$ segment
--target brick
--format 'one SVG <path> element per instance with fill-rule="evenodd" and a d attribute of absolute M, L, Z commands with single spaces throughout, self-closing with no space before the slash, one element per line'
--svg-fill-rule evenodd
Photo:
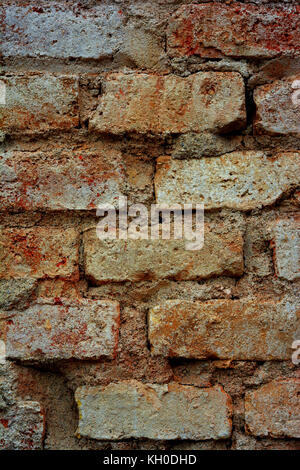
<path fill-rule="evenodd" d="M 238 58 L 246 57 L 265 58 L 273 57 L 279 54 L 292 55 L 300 55 L 300 38 L 298 33 L 300 26 L 299 6 L 283 6 L 243 5 L 236 2 L 230 5 L 221 5 L 216 3 L 197 5 L 185 5 L 178 9 L 170 19 L 167 34 L 167 51 L 173 57 L 178 57 L 196 55 L 206 58 L 220 58 L 226 56 Z"/>
<path fill-rule="evenodd" d="M 5 321 L 5 338 L 7 359 L 37 362 L 70 359 L 98 359 L 102 357 L 114 358 L 118 342 L 119 320 L 119 306 L 118 302 L 106 300 L 100 301 L 84 299 L 51 299 L 41 298 L 24 311 L 10 310 Z"/>
<path fill-rule="evenodd" d="M 43 74 L 35 73 L 8 75 L 0 77 L 6 84 L 6 104 L 0 105 L 0 130 L 8 134 L 39 134 L 55 130 L 67 130 L 76 127 L 79 123 L 78 100 L 78 79 L 74 76 L 59 76 L 48 73 Z"/>
<path fill-rule="evenodd" d="M 36 288 L 38 283 L 36 279 L 2 279 L 0 282 L 0 309 L 8 309 L 15 305 L 22 306 L 20 305 L 25 305 L 28 303 L 31 296 Z"/>
<path fill-rule="evenodd" d="M 291 359 L 291 346 L 299 327 L 299 317 L 300 311 L 296 304 L 280 302 L 253 300 L 241 299 L 243 300 L 215 300 L 203 302 L 196 302 L 180 300 L 170 300 L 149 310 L 149 338 L 152 354 L 170 357 L 178 357 L 204 359 L 216 358 L 221 359 L 244 360 L 255 360 L 259 361 Z"/>
<path fill-rule="evenodd" d="M 253 391 L 246 392 L 245 399 L 245 415 L 246 429 L 249 434 L 261 437 L 267 437 L 279 438 L 283 437 L 294 438 L 300 438 L 300 379 L 281 379 L 269 383 Z"/>
<path fill-rule="evenodd" d="M 49 2 L 39 2 L 39 8 L 28 5 L 3 4 L 0 8 L 0 17 L 2 12 L 3 37 L 0 50 L 4 57 L 14 56 L 39 58 L 43 57 L 62 58 L 93 59 L 97 60 L 110 59 L 115 56 L 122 55 L 130 59 L 139 66 L 146 67 L 155 66 L 163 52 L 162 44 L 151 34 L 129 22 L 119 5 L 96 5 L 85 8 L 79 2 L 73 1 L 71 6 L 69 1 L 57 1 L 49 6 Z"/>
<path fill-rule="evenodd" d="M 125 132 L 163 134 L 171 133 L 200 132 L 207 130 L 217 130 L 228 131 L 239 129 L 245 125 L 245 108 L 244 85 L 243 80 L 239 73 L 233 72 L 202 72 L 183 78 L 174 75 L 162 76 L 141 73 L 135 74 L 112 73 L 106 76 L 104 91 L 97 109 L 91 117 L 89 124 L 91 129 L 104 133 L 121 134 Z"/>
<path fill-rule="evenodd" d="M 282 80 L 299 74 L 300 66 L 300 57 L 294 57 L 280 56 L 271 60 L 267 61 L 258 68 L 260 69 L 250 77 L 248 83 L 250 89 L 260 85 L 273 82 L 276 80 Z"/>
<path fill-rule="evenodd" d="M 172 153 L 172 157 L 178 159 L 184 159 L 201 158 L 204 156 L 216 156 L 231 152 L 241 147 L 241 143 L 242 139 L 241 136 L 225 136 L 207 133 L 196 134 L 194 133 L 187 133 L 179 136 L 176 140 L 174 151 Z"/>
<path fill-rule="evenodd" d="M 2 410 L 7 410 L 11 406 L 16 405 L 16 389 L 17 375 L 16 368 L 15 364 L 11 363 L 6 360 L 6 356 L 5 354 L 6 350 L 4 341 L 1 339 L 3 333 L 1 325 L 0 328 L 0 345 L 4 344 L 4 352 L 2 349 L 0 353 L 4 353 L 1 358 L 0 363 L 0 415 Z"/>
<path fill-rule="evenodd" d="M 43 442 L 45 431 L 45 423 L 44 414 L 39 403 L 31 401 L 26 402 L 21 402 L 11 408 L 0 413 L 0 446 L 1 450 L 41 450 L 43 447 Z"/>
<path fill-rule="evenodd" d="M 79 418 L 78 435 L 98 439 L 108 439 L 112 440 L 132 438 L 146 438 L 158 440 L 189 439 L 197 440 L 218 439 L 225 439 L 231 436 L 231 399 L 220 386 L 200 389 L 196 387 L 180 385 L 174 382 L 165 385 L 145 384 L 132 380 L 116 383 L 112 383 L 103 387 L 80 387 L 76 392 L 76 400 L 79 410 Z"/>
<path fill-rule="evenodd" d="M 0 247 L 0 279 L 23 278 L 30 278 L 34 279 L 43 278 L 51 278 L 60 277 L 76 281 L 79 277 L 78 261 L 79 243 L 79 234 L 72 228 L 63 229 L 51 227 L 35 227 L 33 228 L 20 228 L 2 229 L 0 233 L 1 242 Z"/>
<path fill-rule="evenodd" d="M 294 217 L 294 218 L 278 220 L 275 224 L 273 231 L 274 233 L 274 237 L 271 244 L 273 248 L 276 273 L 280 277 L 292 281 L 300 277 L 300 221 L 299 217 Z"/>
<path fill-rule="evenodd" d="M 261 151 L 241 151 L 223 155 L 217 158 L 203 158 L 199 160 L 172 160 L 168 157 L 160 157 L 157 162 L 157 171 L 155 177 L 155 190 L 157 203 L 173 204 L 178 203 L 203 203 L 205 210 L 222 208 L 237 209 L 245 211 L 270 205 L 277 201 L 282 195 L 296 187 L 300 179 L 299 173 L 300 153 L 294 152 L 278 153 L 271 158 Z"/>
<path fill-rule="evenodd" d="M 218 275 L 241 276 L 243 272 L 243 240 L 241 232 L 233 230 L 229 233 L 217 233 L 207 225 L 205 229 L 203 249 L 193 251 L 187 250 L 183 240 L 101 240 L 97 238 L 95 228 L 83 234 L 84 254 L 84 267 L 87 277 L 98 283 L 112 281 L 116 282 L 129 281 L 137 282 L 143 280 L 166 279 L 187 280 L 207 278 Z"/>
<path fill-rule="evenodd" d="M 58 146 L 55 151 L 43 152 L 39 151 L 33 152 L 10 150 L 0 152 L 2 159 L 0 165 L 1 169 L 0 186 L 0 210 L 8 210 L 13 211 L 22 209 L 29 210 L 90 210 L 96 208 L 99 203 L 113 203 L 115 199 L 122 195 L 122 189 L 125 183 L 125 168 L 120 152 L 106 145 L 95 144 L 93 149 L 81 149 L 70 151 Z"/>
<path fill-rule="evenodd" d="M 300 80 L 300 74 L 292 79 L 278 81 L 258 87 L 254 91 L 254 99 L 256 106 L 256 114 L 254 120 L 254 132 L 258 135 L 291 135 L 300 136 L 300 101 L 293 103 L 293 99 L 294 93 L 300 93 L 291 87 L 295 79 Z"/>

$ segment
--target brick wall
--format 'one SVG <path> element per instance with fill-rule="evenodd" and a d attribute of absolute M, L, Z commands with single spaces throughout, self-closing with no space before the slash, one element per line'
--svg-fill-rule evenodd
<path fill-rule="evenodd" d="M 6 92 L 0 104 L 0 336 L 6 352 L 0 363 L 0 449 L 300 449 L 300 377 L 293 342 L 300 339 L 299 325 L 300 263 L 299 221 L 300 139 L 300 71 L 300 7 L 298 1 L 204 2 L 177 0 L 81 0 L 26 1 L 4 0 L 0 6 L 0 81 Z M 182 240 L 99 240 L 96 235 L 98 204 L 113 203 L 125 195 L 129 204 L 142 203 L 148 208 L 153 204 L 203 203 L 205 208 L 205 235 L 203 249 L 189 252 Z"/>

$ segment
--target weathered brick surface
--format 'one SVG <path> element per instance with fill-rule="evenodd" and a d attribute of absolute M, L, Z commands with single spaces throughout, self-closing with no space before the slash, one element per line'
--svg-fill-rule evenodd
<path fill-rule="evenodd" d="M 79 423 L 78 432 L 81 436 L 85 436 L 97 439 L 111 439 L 144 438 L 168 440 L 173 439 L 224 439 L 231 436 L 231 400 L 221 387 L 207 388 L 202 389 L 195 387 L 183 386 L 176 383 L 171 383 L 166 385 L 146 384 L 135 381 L 116 382 L 104 387 L 82 387 L 76 390 L 76 399 L 79 410 Z"/>
<path fill-rule="evenodd" d="M 79 240 L 78 234 L 75 229 L 62 229 L 51 227 L 35 227 L 33 228 L 14 228 L 1 230 L 0 259 L 0 278 L 6 279 L 15 278 L 52 278 L 59 277 L 77 280 L 79 276 L 78 262 Z"/>
<path fill-rule="evenodd" d="M 156 202 L 170 204 L 179 203 L 204 203 L 205 209 L 214 209 L 226 207 L 231 209 L 248 210 L 273 204 L 286 192 L 291 190 L 299 184 L 299 177 L 300 153 L 294 152 L 277 154 L 271 158 L 261 151 L 244 151 L 230 153 L 217 158 L 204 158 L 200 160 L 172 160 L 168 157 L 158 158 L 158 166 L 155 178 Z"/>
<path fill-rule="evenodd" d="M 197 55 L 208 58 L 217 58 L 226 56 L 235 57 L 247 57 L 266 58 L 273 57 L 279 54 L 295 55 L 300 53 L 300 41 L 298 32 L 300 27 L 299 7 L 297 5 L 284 7 L 281 5 L 277 7 L 264 5 L 242 4 L 237 2 L 229 5 L 221 5 L 217 3 L 213 3 L 198 5 L 184 5 L 176 11 L 170 20 L 167 35 L 168 52 L 174 57 Z"/>
<path fill-rule="evenodd" d="M 72 151 L 64 148 L 58 148 L 54 151 L 44 152 L 30 152 L 9 150 L 0 152 L 1 163 L 0 190 L 0 209 L 13 211 L 22 209 L 31 210 L 88 210 L 96 208 L 99 203 L 113 203 L 122 193 L 122 188 L 125 184 L 125 168 L 119 151 L 115 150 L 108 146 L 97 144 L 94 149 L 85 149 Z"/>
<path fill-rule="evenodd" d="M 134 449 L 181 450 L 210 449 L 299 449 L 299 286 L 300 246 L 299 235 L 300 171 L 300 0 L 197 0 L 104 0 L 1 0 L 0 11 L 0 449 L 130 450 Z M 204 247 L 182 238 L 175 213 L 184 204 L 205 206 Z M 99 240 L 105 222 L 97 209 L 103 203 L 119 208 L 121 196 L 127 196 L 129 232 L 127 240 L 107 228 L 116 239 Z M 168 215 L 150 218 L 154 203 L 171 211 L 170 240 L 167 235 Z M 138 224 L 148 215 L 148 240 Z M 202 246 L 202 232 L 194 217 L 193 234 L 197 226 L 197 242 Z M 184 237 L 192 235 L 184 222 Z M 75 390 L 79 413 L 74 406 Z"/>
<path fill-rule="evenodd" d="M 80 2 L 67 0 L 51 2 L 41 1 L 38 7 L 26 4 L 3 2 L 0 8 L 0 17 L 2 13 L 3 35 L 0 50 L 4 57 L 14 56 L 39 58 L 43 57 L 62 58 L 96 59 L 101 60 L 111 58 L 119 54 L 124 55 L 142 67 L 150 67 L 155 66 L 163 52 L 163 47 L 155 36 L 127 22 L 125 13 L 120 5 L 95 5 L 84 8 Z"/>
<path fill-rule="evenodd" d="M 206 130 L 217 130 L 228 131 L 242 128 L 245 123 L 245 103 L 243 78 L 237 73 L 231 72 L 227 73 L 203 72 L 183 78 L 174 75 L 160 76 L 152 74 L 126 74 L 120 73 L 108 74 L 105 81 L 104 93 L 97 109 L 90 120 L 90 129 L 105 133 L 121 134 L 125 132 L 162 134 L 169 133 L 182 133 L 191 131 L 200 132 Z"/>
<path fill-rule="evenodd" d="M 208 133 L 202 133 L 198 134 L 194 133 L 187 133 L 179 136 L 177 140 L 172 153 L 172 158 L 185 159 L 200 158 L 204 156 L 211 156 L 213 157 L 234 151 L 241 146 L 241 136 L 225 136 Z"/>
<path fill-rule="evenodd" d="M 291 345 L 296 336 L 299 325 L 299 306 L 294 304 L 269 301 L 249 300 L 216 300 L 205 302 L 195 302 L 180 300 L 169 300 L 164 304 L 153 307 L 149 313 L 149 339 L 153 354 L 174 357 L 181 357 L 203 359 L 210 358 L 244 360 L 278 360 L 289 359 L 291 355 Z"/>
<path fill-rule="evenodd" d="M 264 85 L 256 88 L 254 92 L 254 100 L 257 108 L 254 124 L 254 130 L 256 134 L 285 135 L 291 135 L 300 136 L 300 102 L 294 102 L 293 96 L 296 91 L 292 86 L 295 80 L 300 80 L 300 74 L 290 79 L 280 81 L 276 81 L 270 84 Z"/>
<path fill-rule="evenodd" d="M 5 338 L 7 358 L 25 361 L 41 361 L 71 359 L 94 359 L 104 357 L 113 358 L 118 344 L 119 314 L 119 303 L 114 301 L 97 301 L 85 299 L 76 300 L 60 299 L 39 299 L 24 311 L 10 310 L 5 321 Z"/>
<path fill-rule="evenodd" d="M 24 279 L 4 279 L 0 280 L 0 309 L 8 309 L 15 305 L 22 306 L 20 305 L 25 305 L 31 300 L 29 300 L 35 290 L 37 286 L 37 279 Z"/>
<path fill-rule="evenodd" d="M 300 379 L 287 379 L 285 380 L 276 380 L 261 387 L 256 390 L 247 392 L 245 398 L 245 414 L 246 428 L 249 433 L 261 437 L 270 436 L 275 438 L 284 437 L 289 437 L 300 438 Z"/>
<path fill-rule="evenodd" d="M 11 406 L 15 405 L 17 400 L 16 399 L 16 392 L 15 388 L 16 380 L 16 373 L 14 364 L 6 360 L 5 354 L 1 356 L 0 365 L 0 414 L 2 410 L 7 410 Z M 4 351 L 5 353 L 5 343 L 1 338 L 1 347 L 4 343 Z M 2 328 L 0 325 L 0 337 L 2 333 Z"/>
<path fill-rule="evenodd" d="M 272 245 L 274 252 L 274 258 L 276 271 L 278 276 L 291 281 L 300 278 L 300 222 L 299 217 L 294 217 L 292 218 L 280 219 L 275 224 L 273 229 L 274 237 L 272 240 Z"/>
<path fill-rule="evenodd" d="M 8 410 L 0 413 L 0 450 L 41 450 L 43 446 L 43 442 L 45 431 L 45 423 L 44 414 L 39 403 L 31 401 L 26 402 L 21 402 Z"/>
<path fill-rule="evenodd" d="M 78 79 L 74 76 L 68 76 L 56 75 L 48 73 L 26 73 L 22 74 L 7 75 L 0 78 L 6 85 L 6 104 L 0 104 L 0 130 L 8 134 L 39 134 L 45 132 L 52 131 L 67 130 L 75 127 L 79 124 L 78 97 Z"/>
<path fill-rule="evenodd" d="M 243 272 L 243 241 L 242 234 L 237 230 L 233 230 L 229 233 L 217 234 L 207 226 L 205 232 L 204 246 L 201 250 L 191 251 L 186 249 L 184 240 L 98 240 L 95 228 L 84 233 L 83 239 L 84 249 L 84 266 L 86 275 L 97 282 L 118 281 L 137 281 L 149 279 L 164 279 L 171 278 L 179 280 L 201 279 L 219 275 L 241 276 Z"/>

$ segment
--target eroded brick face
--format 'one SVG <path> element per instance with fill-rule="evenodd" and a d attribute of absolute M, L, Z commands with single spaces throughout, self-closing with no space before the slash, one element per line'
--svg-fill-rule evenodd
<path fill-rule="evenodd" d="M 249 433 L 259 437 L 270 436 L 278 438 L 281 437 L 289 437 L 300 438 L 300 400 L 299 396 L 300 386 L 300 379 L 281 380 L 274 381 L 246 394 L 245 401 L 245 417 L 247 429 Z"/>
<path fill-rule="evenodd" d="M 211 1 L 95 0 L 2 0 L 0 10 L 0 450 L 128 450 L 151 449 L 159 451 L 299 449 L 300 428 L 299 403 L 300 325 L 299 285 L 300 129 L 300 28 L 298 0 Z M 198 247 L 189 239 L 185 223 L 177 228 L 175 210 L 184 204 L 204 206 L 204 244 L 198 219 Z M 119 209 L 126 196 L 129 208 L 127 237 L 102 224 L 109 206 Z M 169 215 L 150 218 L 153 203 L 170 212 L 170 239 L 163 227 Z M 145 210 L 148 217 L 148 239 L 142 227 Z M 118 228 L 122 211 L 117 211 L 116 220 Z"/>
<path fill-rule="evenodd" d="M 300 107 L 297 98 L 300 91 L 292 87 L 296 82 L 300 83 L 300 75 L 296 75 L 289 79 L 279 81 L 275 81 L 269 84 L 257 87 L 254 92 L 254 100 L 257 108 L 254 124 L 254 130 L 256 134 L 261 135 L 265 134 L 272 135 L 291 135 L 300 136 Z"/>
<path fill-rule="evenodd" d="M 217 275 L 227 275 L 235 277 L 241 276 L 243 272 L 243 241 L 241 233 L 235 230 L 229 233 L 222 233 L 222 226 L 219 234 L 215 234 L 213 229 L 206 226 L 204 246 L 201 250 L 191 251 L 186 249 L 186 240 L 98 240 L 95 229 L 85 232 L 83 241 L 85 273 L 97 283 L 113 281 L 117 282 L 165 279 L 188 280 L 204 279 Z"/>
<path fill-rule="evenodd" d="M 184 5 L 176 11 L 170 20 L 167 36 L 169 54 L 175 57 L 197 55 L 207 58 L 234 57 L 244 57 L 267 58 L 273 57 L 279 54 L 296 55 L 300 54 L 300 41 L 298 32 L 300 25 L 299 7 L 297 5 L 284 7 L 280 6 L 256 5 L 250 4 L 242 5 L 237 2 L 227 5 L 223 5 L 216 3 L 197 5 Z"/>
<path fill-rule="evenodd" d="M 6 103 L 0 107 L 0 130 L 7 134 L 40 134 L 51 131 L 55 131 L 68 130 L 75 127 L 79 124 L 78 93 L 78 80 L 76 76 L 65 76 L 48 73 L 26 73 L 22 74 L 7 75 L 0 77 L 2 82 L 6 84 Z"/>
<path fill-rule="evenodd" d="M 90 121 L 90 129 L 105 133 L 121 134 L 127 132 L 146 134 L 184 133 L 191 131 L 201 132 L 205 130 L 228 131 L 242 128 L 245 124 L 245 111 L 244 84 L 241 76 L 237 73 L 218 73 L 205 72 L 182 78 L 174 75 L 164 76 L 159 76 L 151 74 L 127 74 L 119 73 L 106 76 L 104 92 L 97 109 Z"/>
<path fill-rule="evenodd" d="M 278 276 L 291 281 L 299 279 L 300 275 L 300 222 L 299 217 L 293 217 L 289 218 L 285 218 L 277 220 L 273 228 L 273 232 L 274 236 L 271 243 L 273 248 L 275 265 L 276 271 Z"/>
<path fill-rule="evenodd" d="M 151 308 L 149 314 L 149 339 L 153 354 L 172 357 L 184 357 L 202 359 L 216 358 L 221 359 L 246 360 L 284 360 L 289 358 L 291 354 L 291 346 L 299 327 L 299 304 L 292 305 L 288 302 L 258 301 L 242 300 L 214 300 L 206 302 L 195 302 L 176 300 L 169 300 L 164 304 Z"/>
<path fill-rule="evenodd" d="M 196 203 L 203 203 L 206 209 L 217 209 L 222 208 L 248 210 L 270 205 L 277 201 L 285 192 L 299 184 L 299 176 L 300 154 L 296 152 L 275 154 L 273 158 L 269 158 L 264 152 L 243 151 L 245 152 L 234 152 L 223 155 L 219 158 L 206 158 L 189 161 L 185 160 L 173 160 L 168 157 L 163 157 L 158 160 L 155 181 L 156 202 L 160 204 L 184 203 L 192 200 Z"/>
<path fill-rule="evenodd" d="M 8 411 L 0 412 L 0 446 L 1 450 L 42 450 L 45 431 L 45 419 L 43 411 L 38 402 L 21 402 L 12 407 Z"/>
<path fill-rule="evenodd" d="M 122 190 L 125 183 L 125 166 L 120 154 L 117 150 L 112 149 L 108 146 L 95 145 L 94 149 L 83 148 L 74 150 L 62 148 L 47 152 L 21 152 L 10 150 L 2 151 L 1 158 L 0 206 L 1 210 L 18 210 L 22 209 L 31 210 L 88 210 L 95 209 L 99 203 L 114 203 L 122 194 Z"/>
<path fill-rule="evenodd" d="M 98 359 L 103 357 L 114 358 L 118 342 L 119 326 L 119 303 L 112 301 L 96 301 L 85 299 L 72 300 L 56 298 L 57 299 L 40 299 L 24 311 L 11 310 L 6 313 L 2 312 L 4 318 L 2 327 L 5 331 L 4 336 L 7 358 L 25 361 L 48 361 L 70 359 Z"/>
<path fill-rule="evenodd" d="M 79 240 L 78 233 L 73 228 L 63 229 L 52 227 L 36 227 L 32 228 L 10 228 L 1 230 L 0 260 L 1 260 L 0 276 L 2 279 L 19 278 L 53 278 L 57 277 L 78 280 L 79 276 L 78 262 Z"/>
<path fill-rule="evenodd" d="M 46 1 L 41 1 L 39 7 L 34 8 L 27 4 L 13 4 L 4 1 L 0 9 L 3 19 L 3 39 L 1 43 L 1 53 L 6 57 L 18 55 L 24 57 L 51 57 L 87 59 L 100 59 L 109 58 L 117 54 L 123 54 L 130 60 L 137 62 L 139 66 L 147 67 L 155 65 L 163 53 L 163 45 L 154 34 L 147 32 L 131 23 L 126 23 L 126 15 L 118 5 L 95 5 L 89 8 L 84 8 L 80 2 L 73 1 L 72 9 L 68 8 L 71 2 L 65 1 L 50 4 Z"/>
<path fill-rule="evenodd" d="M 125 381 L 115 384 L 111 384 L 106 387 L 83 387 L 76 390 L 76 398 L 80 416 L 78 433 L 83 436 L 99 439 L 110 439 L 143 438 L 168 440 L 173 439 L 224 439 L 230 436 L 231 430 L 231 402 L 229 396 L 219 387 L 201 389 L 172 383 L 167 385 L 145 384 L 135 381 Z"/>

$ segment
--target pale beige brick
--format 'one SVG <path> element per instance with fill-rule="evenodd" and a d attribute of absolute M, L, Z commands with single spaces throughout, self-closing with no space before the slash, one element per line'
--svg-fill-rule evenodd
<path fill-rule="evenodd" d="M 182 280 L 203 279 L 218 275 L 242 276 L 243 270 L 243 238 L 241 232 L 237 229 L 223 233 L 220 226 L 218 234 L 206 224 L 204 233 L 204 247 L 199 250 L 187 250 L 185 240 L 101 240 L 97 238 L 96 229 L 92 229 L 83 234 L 84 258 L 84 267 L 86 275 L 95 282 L 116 281 L 114 282 L 147 280 L 152 279 L 173 279 Z"/>
<path fill-rule="evenodd" d="M 183 439 L 201 440 L 230 438 L 231 432 L 231 416 L 232 410 L 230 397 L 218 386 L 211 388 L 200 388 L 170 383 L 166 385 L 146 384 L 132 380 L 115 383 L 102 387 L 80 387 L 76 392 L 76 400 L 79 410 L 79 419 L 78 434 L 85 437 L 115 440 L 133 438 L 146 438 L 158 440 Z"/>
<path fill-rule="evenodd" d="M 236 72 L 202 72 L 183 78 L 174 75 L 164 76 L 143 73 L 135 74 L 128 74 L 118 73 L 108 74 L 105 81 L 104 91 L 97 109 L 90 119 L 90 129 L 104 133 L 121 134 L 126 132 L 143 134 L 147 133 L 158 134 L 194 132 L 201 132 L 205 130 L 217 130 L 228 131 L 239 129 L 245 125 L 245 108 L 244 85 L 242 77 Z"/>
<path fill-rule="evenodd" d="M 173 160 L 168 157 L 162 157 L 158 159 L 155 183 L 156 200 L 158 204 L 193 203 L 204 203 L 204 209 L 230 208 L 229 209 L 249 210 L 273 204 L 285 193 L 296 187 L 300 180 L 300 152 L 279 153 L 270 158 L 262 151 L 245 151 L 228 153 L 217 158 L 207 158 L 188 160 Z"/>

